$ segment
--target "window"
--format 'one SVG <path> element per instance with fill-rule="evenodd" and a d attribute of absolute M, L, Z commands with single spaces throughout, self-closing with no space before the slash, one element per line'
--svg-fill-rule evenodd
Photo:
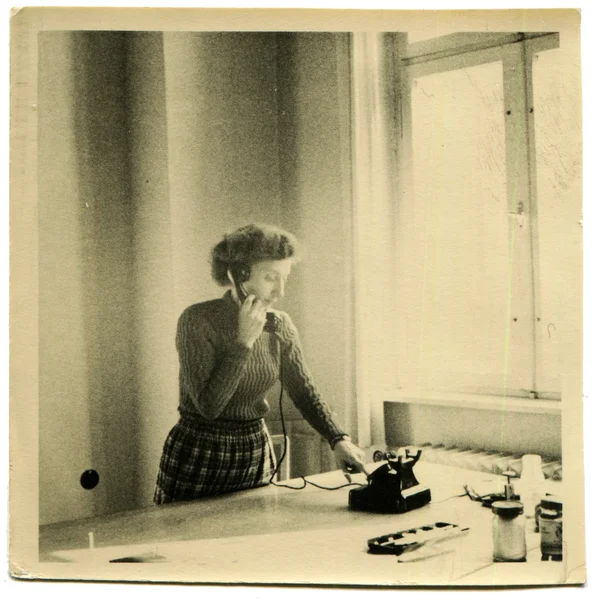
<path fill-rule="evenodd" d="M 568 88 L 568 81 L 578 81 L 565 72 L 557 34 L 499 34 L 478 33 L 450 35 L 409 44 L 403 61 L 408 90 L 403 105 L 403 143 L 409 162 L 410 181 L 396 202 L 394 275 L 397 289 L 393 316 L 396 335 L 396 388 L 403 390 L 428 390 L 523 397 L 558 398 L 561 390 L 559 337 L 568 287 L 563 283 L 574 274 L 562 265 L 566 259 L 557 248 L 563 245 L 572 214 L 580 205 L 579 171 L 581 127 L 576 90 Z"/>

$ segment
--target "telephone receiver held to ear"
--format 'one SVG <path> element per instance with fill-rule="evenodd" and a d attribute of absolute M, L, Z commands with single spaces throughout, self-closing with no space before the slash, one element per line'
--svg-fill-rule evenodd
<path fill-rule="evenodd" d="M 250 278 L 250 269 L 245 266 L 234 266 L 229 269 L 233 279 L 240 304 L 243 304 L 247 297 L 248 293 L 242 284 Z M 275 333 L 278 328 L 278 318 L 273 312 L 266 312 L 266 322 L 263 328 L 264 331 L 271 333 Z"/>

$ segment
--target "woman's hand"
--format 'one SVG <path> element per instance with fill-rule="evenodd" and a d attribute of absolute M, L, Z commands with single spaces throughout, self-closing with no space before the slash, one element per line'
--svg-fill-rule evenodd
<path fill-rule="evenodd" d="M 348 480 L 349 478 L 349 473 L 357 473 L 362 472 L 366 475 L 369 474 L 364 465 L 365 456 L 363 451 L 350 441 L 346 440 L 341 440 L 334 445 L 334 453 L 337 464 L 344 473 Z"/>
<path fill-rule="evenodd" d="M 240 309 L 238 320 L 238 332 L 237 336 L 238 342 L 251 349 L 262 331 L 266 321 L 266 310 L 264 304 L 253 295 L 251 293 L 244 301 Z"/>

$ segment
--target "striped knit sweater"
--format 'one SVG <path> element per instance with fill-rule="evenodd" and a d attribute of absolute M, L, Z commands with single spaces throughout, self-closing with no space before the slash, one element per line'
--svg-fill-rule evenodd
<path fill-rule="evenodd" d="M 265 395 L 279 377 L 281 348 L 282 351 L 284 385 L 296 407 L 317 432 L 330 442 L 344 434 L 316 389 L 305 364 L 297 331 L 289 316 L 285 312 L 277 311 L 279 326 L 275 335 L 264 330 L 251 349 L 236 342 L 239 308 L 228 291 L 222 298 L 192 305 L 183 312 L 178 323 L 176 343 L 180 364 L 180 414 L 185 417 L 195 416 L 211 420 L 243 421 L 265 417 L 270 410 Z"/>

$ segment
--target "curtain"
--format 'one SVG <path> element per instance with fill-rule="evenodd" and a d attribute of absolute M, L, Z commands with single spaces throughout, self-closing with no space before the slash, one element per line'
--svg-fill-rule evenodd
<path fill-rule="evenodd" d="M 396 212 L 394 191 L 401 188 L 402 170 L 400 164 L 402 79 L 400 65 L 400 48 L 405 39 L 399 34 L 383 34 L 360 32 L 352 35 L 353 217 L 354 241 L 356 365 L 358 433 L 359 445 L 364 448 L 385 444 L 384 423 L 384 403 L 395 382 L 395 364 L 392 316 L 395 293 L 393 265 L 393 224 Z"/>

